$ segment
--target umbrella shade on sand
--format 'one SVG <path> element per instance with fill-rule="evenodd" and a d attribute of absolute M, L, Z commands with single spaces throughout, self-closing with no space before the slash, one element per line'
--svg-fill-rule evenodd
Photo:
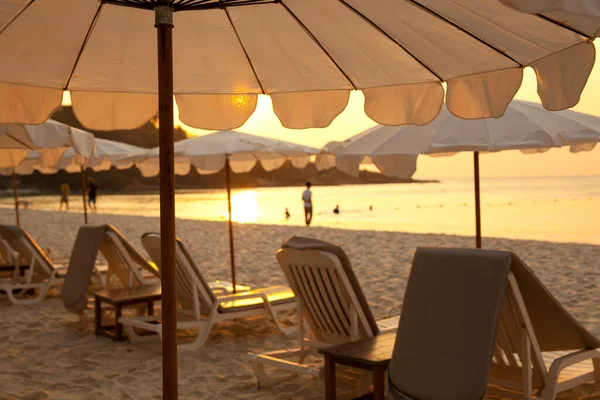
<path fill-rule="evenodd" d="M 365 98 L 365 112 L 378 123 L 389 125 L 429 123 L 440 111 L 445 96 L 452 113 L 464 118 L 499 117 L 520 86 L 523 66 L 535 68 L 540 96 L 547 110 L 565 109 L 577 103 L 595 60 L 592 34 L 579 34 L 550 19 L 521 13 L 493 0 L 153 0 L 0 0 L 0 122 L 42 123 L 60 104 L 64 90 L 70 90 L 74 111 L 81 124 L 92 129 L 132 129 L 159 113 L 160 129 L 161 210 L 163 357 L 163 395 L 170 400 L 177 400 L 177 353 L 176 338 L 174 174 L 173 167 L 173 98 L 175 94 L 182 122 L 197 128 L 228 130 L 241 126 L 255 110 L 258 94 L 270 94 L 274 111 L 286 128 L 326 127 L 345 108 L 351 90 L 361 90 Z M 446 94 L 441 82 L 447 82 Z"/>
<path fill-rule="evenodd" d="M 312 156 L 317 155 L 319 150 L 314 148 L 283 141 L 248 134 L 235 131 L 222 131 L 203 136 L 191 138 L 176 142 L 174 147 L 175 155 L 175 175 L 187 175 L 193 166 L 199 174 L 214 174 L 225 168 L 228 208 L 229 241 L 230 247 L 231 275 L 234 293 L 236 288 L 234 239 L 233 234 L 230 173 L 243 173 L 250 172 L 259 162 L 265 171 L 272 171 L 281 167 L 288 159 L 293 166 L 300 169 L 306 167 Z M 159 174 L 159 148 L 151 150 L 144 156 L 134 157 L 123 159 L 120 163 L 130 164 L 134 162 L 144 177 L 151 177 Z"/>
<path fill-rule="evenodd" d="M 90 156 L 86 156 L 78 153 L 74 147 L 69 147 L 63 154 L 58 163 L 53 166 L 44 166 L 41 159 L 41 154 L 37 151 L 31 151 L 27 156 L 13 171 L 18 175 L 27 175 L 32 174 L 36 170 L 44 174 L 53 174 L 60 170 L 64 170 L 70 173 L 81 173 L 81 184 L 84 215 L 84 223 L 88 223 L 86 196 L 86 176 L 85 172 L 88 168 L 97 172 L 109 170 L 113 165 L 118 169 L 127 169 L 133 166 L 133 162 L 121 162 L 122 159 L 146 154 L 147 149 L 116 141 L 97 138 L 95 140 L 96 147 L 94 153 Z M 7 170 L 0 170 L 0 174 L 5 174 Z"/>
<path fill-rule="evenodd" d="M 17 180 L 18 168 L 32 150 L 37 151 L 37 164 L 45 168 L 52 168 L 56 166 L 67 149 L 71 146 L 74 153 L 82 157 L 91 157 L 95 149 L 95 137 L 90 133 L 53 120 L 49 120 L 39 125 L 9 124 L 0 125 L 0 170 L 4 174 L 12 174 L 16 221 L 20 226 L 19 206 Z"/>
<path fill-rule="evenodd" d="M 495 152 L 505 150 L 519 150 L 526 154 L 541 153 L 555 147 L 570 146 L 570 152 L 591 151 L 600 140 L 600 118 L 590 115 L 567 110 L 549 113 L 539 104 L 515 100 L 509 106 L 503 117 L 496 119 L 466 120 L 455 117 L 447 109 L 443 110 L 433 122 L 425 126 L 414 126 L 410 125 L 398 127 L 377 126 L 359 134 L 343 142 L 329 142 L 317 158 L 317 169 L 326 169 L 335 166 L 342 171 L 352 175 L 357 175 L 361 164 L 373 164 L 384 174 L 405 178 L 411 177 L 416 170 L 416 159 L 419 154 L 428 154 L 434 156 L 452 155 L 464 151 L 474 152 L 474 169 L 476 221 L 476 247 L 481 248 L 481 223 L 479 179 L 479 152 Z"/>

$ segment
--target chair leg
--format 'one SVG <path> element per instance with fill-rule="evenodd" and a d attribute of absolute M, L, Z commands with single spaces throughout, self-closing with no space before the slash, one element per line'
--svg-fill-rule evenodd
<path fill-rule="evenodd" d="M 17 305 L 35 304 L 39 303 L 45 299 L 47 295 L 49 289 L 49 285 L 37 285 L 30 288 L 24 287 L 25 288 L 20 288 L 23 292 L 29 289 L 38 289 L 39 291 L 35 297 L 31 298 L 17 298 L 14 293 L 13 290 L 9 289 L 6 290 L 6 293 L 9 299 L 12 304 Z"/>
<path fill-rule="evenodd" d="M 182 352 L 198 350 L 205 344 L 208 339 L 212 326 L 214 323 L 213 318 L 208 319 L 210 320 L 200 323 L 198 335 L 194 341 L 190 343 L 180 344 L 178 346 L 178 352 Z"/>

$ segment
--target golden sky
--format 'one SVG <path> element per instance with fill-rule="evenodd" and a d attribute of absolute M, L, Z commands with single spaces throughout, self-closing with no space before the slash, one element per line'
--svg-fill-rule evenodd
<path fill-rule="evenodd" d="M 283 127 L 274 113 L 269 96 L 260 96 L 256 110 L 247 122 L 237 130 L 253 134 L 281 139 L 319 148 L 328 142 L 334 140 L 343 140 L 377 124 L 365 115 L 363 108 L 364 99 L 361 92 L 352 92 L 348 106 L 342 114 L 337 117 L 329 127 L 322 129 L 291 130 Z M 544 154 L 524 155 L 518 151 L 511 151 L 482 155 L 480 160 L 482 177 L 539 176 L 561 176 L 600 175 L 600 144 L 593 151 L 575 154 L 571 154 L 568 149 L 553 149 Z M 432 158 L 425 156 L 419 157 L 418 168 L 414 178 L 425 179 L 472 177 L 472 153 L 463 153 L 450 157 L 440 157 Z M 573 110 L 600 116 L 600 63 L 597 55 L 595 68 L 591 75 L 580 102 Z M 516 96 L 517 99 L 540 102 L 537 93 L 535 74 L 532 69 L 526 68 L 522 85 Z M 211 132 L 194 129 L 180 123 L 190 134 L 201 135 Z"/>

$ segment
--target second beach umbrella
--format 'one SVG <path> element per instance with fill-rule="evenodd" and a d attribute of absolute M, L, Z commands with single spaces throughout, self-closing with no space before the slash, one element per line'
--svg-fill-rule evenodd
<path fill-rule="evenodd" d="M 90 156 L 78 153 L 74 147 L 68 147 L 56 165 L 52 166 L 45 166 L 41 161 L 41 156 L 39 152 L 30 152 L 24 161 L 19 164 L 15 171 L 19 175 L 27 175 L 32 173 L 36 170 L 44 174 L 53 174 L 60 170 L 64 170 L 70 173 L 80 173 L 84 215 L 84 223 L 88 223 L 86 196 L 86 176 L 85 172 L 88 168 L 96 172 L 109 170 L 113 165 L 118 169 L 126 169 L 132 167 L 134 163 L 124 163 L 119 161 L 125 158 L 145 154 L 147 149 L 112 140 L 96 138 L 95 141 L 96 147 L 94 153 Z"/>
<path fill-rule="evenodd" d="M 266 171 L 272 171 L 279 168 L 288 160 L 297 168 L 304 168 L 310 162 L 310 158 L 318 153 L 317 149 L 288 142 L 257 136 L 235 131 L 222 131 L 203 136 L 186 139 L 175 143 L 175 175 L 187 175 L 193 166 L 201 174 L 212 174 L 225 169 L 228 205 L 228 215 L 231 273 L 234 294 L 236 290 L 235 255 L 232 218 L 230 173 L 241 173 L 250 172 L 259 162 Z M 134 162 L 144 177 L 151 177 L 159 174 L 159 149 L 153 149 L 144 156 L 123 159 L 119 162 L 129 164 Z"/>
<path fill-rule="evenodd" d="M 41 124 L 37 125 L 11 124 L 0 125 L 0 174 L 12 174 L 16 217 L 16 224 L 20 225 L 18 192 L 17 185 L 17 177 L 20 165 L 25 161 L 29 153 L 33 150 L 37 151 L 37 157 L 34 163 L 45 168 L 54 168 L 59 163 L 62 156 L 68 148 L 72 147 L 74 153 L 83 157 L 91 157 L 95 149 L 95 137 L 90 133 L 53 120 L 49 120 Z"/>
<path fill-rule="evenodd" d="M 458 152 L 474 152 L 475 214 L 476 224 L 476 247 L 481 248 L 480 182 L 479 175 L 479 152 L 493 152 L 505 150 L 519 150 L 527 154 L 544 152 L 555 147 L 570 146 L 571 152 L 591 151 L 600 140 L 600 117 L 567 110 L 555 112 L 547 112 L 539 104 L 515 100 L 509 106 L 504 116 L 497 119 L 466 120 L 455 117 L 447 109 L 443 110 L 433 122 L 425 126 L 413 126 L 409 125 L 400 127 L 376 126 L 343 142 L 330 142 L 317 158 L 317 169 L 326 169 L 335 166 L 342 171 L 352 175 L 357 175 L 361 164 L 374 164 L 383 174 L 406 178 L 411 177 L 416 170 L 416 160 L 419 154 L 440 155 L 452 155 Z"/>

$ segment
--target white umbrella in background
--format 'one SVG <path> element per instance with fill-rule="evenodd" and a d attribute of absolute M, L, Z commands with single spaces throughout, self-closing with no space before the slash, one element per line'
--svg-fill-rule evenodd
<path fill-rule="evenodd" d="M 352 175 L 357 175 L 361 164 L 374 164 L 383 174 L 406 178 L 411 177 L 416 169 L 416 159 L 419 154 L 428 154 L 433 156 L 450 155 L 465 151 L 474 152 L 475 195 L 476 215 L 476 247 L 481 248 L 481 227 L 479 183 L 479 152 L 492 152 L 517 149 L 527 154 L 544 152 L 554 147 L 570 146 L 570 152 L 591 151 L 600 140 L 600 117 L 567 110 L 549 113 L 539 104 L 515 100 L 509 106 L 503 117 L 496 119 L 466 120 L 457 118 L 444 108 L 433 122 L 425 126 L 414 126 L 410 125 L 398 127 L 377 126 L 359 134 L 343 142 L 332 142 L 325 146 L 322 152 L 317 158 L 317 169 L 326 169 L 335 166 L 342 171 Z"/>
<path fill-rule="evenodd" d="M 60 170 L 64 170 L 70 173 L 81 173 L 81 182 L 84 216 L 84 223 L 88 223 L 86 196 L 86 183 L 85 170 L 88 168 L 97 172 L 109 170 L 113 165 L 118 169 L 127 169 L 133 166 L 133 162 L 121 162 L 122 159 L 146 154 L 147 149 L 116 141 L 96 138 L 95 141 L 96 146 L 94 154 L 90 156 L 86 156 L 78 153 L 74 147 L 68 147 L 58 162 L 51 166 L 46 166 L 42 161 L 42 157 L 40 153 L 36 151 L 30 152 L 27 156 L 13 171 L 18 175 L 27 175 L 32 174 L 36 170 L 44 174 L 53 174 Z"/>
<path fill-rule="evenodd" d="M 225 168 L 227 192 L 229 236 L 231 267 L 231 273 L 234 292 L 236 287 L 235 268 L 235 257 L 232 218 L 230 172 L 237 173 L 243 173 L 250 172 L 259 162 L 266 171 L 272 171 L 279 168 L 287 161 L 291 161 L 293 166 L 300 169 L 306 167 L 310 161 L 311 157 L 318 154 L 319 150 L 314 148 L 283 141 L 257 136 L 235 131 L 221 131 L 203 136 L 191 138 L 176 142 L 174 146 L 175 156 L 175 175 L 187 175 L 193 166 L 199 174 L 214 174 Z M 159 174 L 159 148 L 148 151 L 146 155 L 122 159 L 119 163 L 131 164 L 133 161 L 144 177 L 151 177 Z"/>
<path fill-rule="evenodd" d="M 38 157 L 36 163 L 45 168 L 52 168 L 56 166 L 67 149 L 71 146 L 74 153 L 83 157 L 91 157 L 95 148 L 95 137 L 90 133 L 53 120 L 49 120 L 39 125 L 9 124 L 0 125 L 0 169 L 6 174 L 12 174 L 15 203 L 16 223 L 20 225 L 18 192 L 17 183 L 17 168 L 26 158 L 30 151 L 38 150 Z"/>
<path fill-rule="evenodd" d="M 346 107 L 350 90 L 361 90 L 365 97 L 365 112 L 377 122 L 388 125 L 429 123 L 440 111 L 445 96 L 451 111 L 462 118 L 500 117 L 521 84 L 523 66 L 535 68 L 540 96 L 547 109 L 564 109 L 576 104 L 594 63 L 595 53 L 591 40 L 596 33 L 578 34 L 562 26 L 562 22 L 521 13 L 492 0 L 104 0 L 0 0 L 0 122 L 42 123 L 60 104 L 64 90 L 70 90 L 75 114 L 83 125 L 95 129 L 132 129 L 159 113 L 161 158 L 161 233 L 163 328 L 163 395 L 170 400 L 177 400 L 176 300 L 175 293 L 175 235 L 173 153 L 173 93 L 177 99 L 181 120 L 191 126 L 208 129 L 231 129 L 241 126 L 255 110 L 258 94 L 270 94 L 275 112 L 286 128 L 326 127 Z M 442 82 L 448 83 L 446 97 Z"/>

